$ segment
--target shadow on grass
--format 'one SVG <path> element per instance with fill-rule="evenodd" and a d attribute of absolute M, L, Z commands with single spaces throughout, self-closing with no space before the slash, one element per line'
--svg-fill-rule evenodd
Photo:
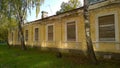
<path fill-rule="evenodd" d="M 118 62 L 114 62 L 113 64 L 113 61 L 110 61 L 100 60 L 100 64 L 96 65 L 93 65 L 88 62 L 88 59 L 87 59 L 83 56 L 72 54 L 67 54 L 63 53 L 63 57 L 58 59 L 56 56 L 56 53 L 54 52 L 42 51 L 30 48 L 26 51 L 23 51 L 19 48 L 14 47 L 8 48 L 7 45 L 4 45 L 0 46 L 0 68 L 118 68 L 120 67 Z"/>

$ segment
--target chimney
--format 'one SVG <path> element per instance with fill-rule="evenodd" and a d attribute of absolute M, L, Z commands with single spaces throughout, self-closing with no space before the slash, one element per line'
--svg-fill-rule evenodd
<path fill-rule="evenodd" d="M 41 18 L 44 19 L 42 18 L 48 17 L 48 12 L 43 11 L 41 12 L 42 14 Z"/>

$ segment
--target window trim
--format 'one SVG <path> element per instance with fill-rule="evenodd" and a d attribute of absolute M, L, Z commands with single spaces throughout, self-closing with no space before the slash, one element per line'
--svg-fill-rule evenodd
<path fill-rule="evenodd" d="M 116 12 L 110 12 L 112 13 L 102 14 L 97 15 L 97 17 L 96 21 L 97 19 L 96 23 L 97 27 L 96 25 L 96 41 L 99 42 L 99 41 L 102 42 L 115 42 L 119 41 L 118 36 L 119 36 L 118 33 L 118 17 Z M 99 38 L 99 17 L 110 15 L 111 15 L 114 14 L 114 16 L 115 22 L 114 20 L 115 28 L 115 41 L 100 41 Z"/>
<path fill-rule="evenodd" d="M 96 27 L 95 26 L 96 30 L 96 42 L 100 42 L 113 43 L 119 42 L 120 38 L 119 40 L 119 33 L 118 20 L 118 13 L 115 11 L 111 12 L 102 14 L 104 13 L 101 13 L 96 15 L 95 23 Z M 114 14 L 115 22 L 115 41 L 99 41 L 99 35 L 98 26 L 99 22 L 98 24 L 98 18 L 101 16 L 112 15 L 110 14 Z M 120 48 L 119 44 L 115 44 L 116 49 L 119 50 Z M 99 48 L 99 43 L 97 43 L 96 46 L 96 48 Z"/>
<path fill-rule="evenodd" d="M 46 27 L 46 41 L 55 41 L 55 30 L 53 22 L 52 24 L 47 24 Z M 53 27 L 53 40 L 48 40 L 48 27 L 52 25 Z"/>
<path fill-rule="evenodd" d="M 78 31 L 77 27 L 78 29 L 77 25 L 77 21 L 76 20 L 73 20 L 65 22 L 65 41 L 68 42 L 78 42 Z M 75 22 L 75 26 L 76 30 L 75 29 L 76 34 L 76 38 L 75 41 L 69 41 L 67 37 L 67 23 L 71 23 L 69 22 Z"/>

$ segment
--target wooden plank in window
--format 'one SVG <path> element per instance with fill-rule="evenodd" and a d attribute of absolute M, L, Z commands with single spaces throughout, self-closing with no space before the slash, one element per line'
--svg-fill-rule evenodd
<path fill-rule="evenodd" d="M 20 41 L 20 32 L 18 30 L 18 41 Z"/>
<path fill-rule="evenodd" d="M 67 41 L 76 41 L 76 27 L 75 22 L 69 22 L 71 23 L 67 23 Z"/>
<path fill-rule="evenodd" d="M 26 30 L 25 33 L 25 40 L 28 41 L 28 30 Z"/>
<path fill-rule="evenodd" d="M 114 14 L 110 15 L 99 17 L 99 40 L 102 41 L 114 41 L 115 39 L 115 30 L 114 19 L 114 15 L 112 15 Z"/>
<path fill-rule="evenodd" d="M 53 41 L 53 25 L 49 25 L 51 26 L 48 26 L 48 41 Z"/>
<path fill-rule="evenodd" d="M 38 37 L 39 33 L 39 29 L 37 28 L 35 28 L 35 41 L 38 41 L 39 35 Z"/>
<path fill-rule="evenodd" d="M 110 15 L 99 17 L 99 25 L 103 25 L 110 24 L 114 24 L 114 14 Z"/>

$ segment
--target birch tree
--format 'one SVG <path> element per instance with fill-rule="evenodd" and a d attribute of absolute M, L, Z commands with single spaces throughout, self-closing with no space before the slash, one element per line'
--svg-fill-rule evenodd
<path fill-rule="evenodd" d="M 84 17 L 85 29 L 85 33 L 87 46 L 87 52 L 88 56 L 92 61 L 95 65 L 96 64 L 98 63 L 93 49 L 93 45 L 92 42 L 91 37 L 90 33 L 91 35 L 90 31 L 90 27 L 89 14 L 89 10 L 88 9 L 89 5 L 88 0 L 84 0 Z"/>
<path fill-rule="evenodd" d="M 28 10 L 31 14 L 31 10 L 34 8 L 36 8 L 36 16 L 37 16 L 40 10 L 40 6 L 43 2 L 45 0 L 0 0 L 0 9 L 1 11 L 0 12 L 6 16 L 10 18 L 12 17 L 16 19 L 18 24 L 19 31 L 21 40 L 21 45 L 23 50 L 26 50 L 25 42 L 24 41 L 24 37 L 23 28 L 22 28 L 24 24 L 25 19 L 26 21 L 27 12 Z"/>

